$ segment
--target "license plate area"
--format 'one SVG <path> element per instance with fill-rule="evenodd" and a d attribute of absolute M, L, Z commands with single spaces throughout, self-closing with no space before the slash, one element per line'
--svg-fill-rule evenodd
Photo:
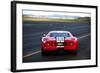
<path fill-rule="evenodd" d="M 57 41 L 56 46 L 64 46 L 64 42 L 58 42 Z"/>

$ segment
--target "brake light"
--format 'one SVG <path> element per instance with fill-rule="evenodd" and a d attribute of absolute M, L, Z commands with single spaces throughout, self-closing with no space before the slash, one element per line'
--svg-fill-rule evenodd
<path fill-rule="evenodd" d="M 70 46 L 74 45 L 72 44 L 74 43 L 70 42 Z"/>
<path fill-rule="evenodd" d="M 50 43 L 47 43 L 47 46 L 50 46 Z"/>
<path fill-rule="evenodd" d="M 68 46 L 72 46 L 73 44 L 73 42 L 67 42 L 66 45 Z"/>
<path fill-rule="evenodd" d="M 53 42 L 49 42 L 45 44 L 48 46 L 53 46 Z"/>

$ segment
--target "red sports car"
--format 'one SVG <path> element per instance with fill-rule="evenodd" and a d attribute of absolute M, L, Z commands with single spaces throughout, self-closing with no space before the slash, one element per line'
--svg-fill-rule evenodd
<path fill-rule="evenodd" d="M 78 45 L 78 41 L 76 37 L 75 37 L 68 31 L 50 31 L 48 34 L 43 36 L 42 39 L 42 43 L 41 48 L 43 56 L 44 55 L 48 53 L 49 52 L 51 52 L 59 50 L 67 51 L 76 52 L 77 50 Z"/>

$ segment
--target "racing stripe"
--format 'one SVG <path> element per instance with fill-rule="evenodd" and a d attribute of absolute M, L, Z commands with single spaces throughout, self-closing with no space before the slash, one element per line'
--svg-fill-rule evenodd
<path fill-rule="evenodd" d="M 56 37 L 56 41 L 59 42 L 64 42 L 64 37 Z"/>

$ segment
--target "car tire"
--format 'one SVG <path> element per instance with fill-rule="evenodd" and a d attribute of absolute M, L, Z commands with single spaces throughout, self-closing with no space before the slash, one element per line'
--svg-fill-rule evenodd
<path fill-rule="evenodd" d="M 78 50 L 75 50 L 71 52 L 72 54 L 76 55 L 78 52 Z"/>
<path fill-rule="evenodd" d="M 48 55 L 47 54 L 47 51 L 46 53 L 42 48 L 41 54 L 44 56 Z"/>

